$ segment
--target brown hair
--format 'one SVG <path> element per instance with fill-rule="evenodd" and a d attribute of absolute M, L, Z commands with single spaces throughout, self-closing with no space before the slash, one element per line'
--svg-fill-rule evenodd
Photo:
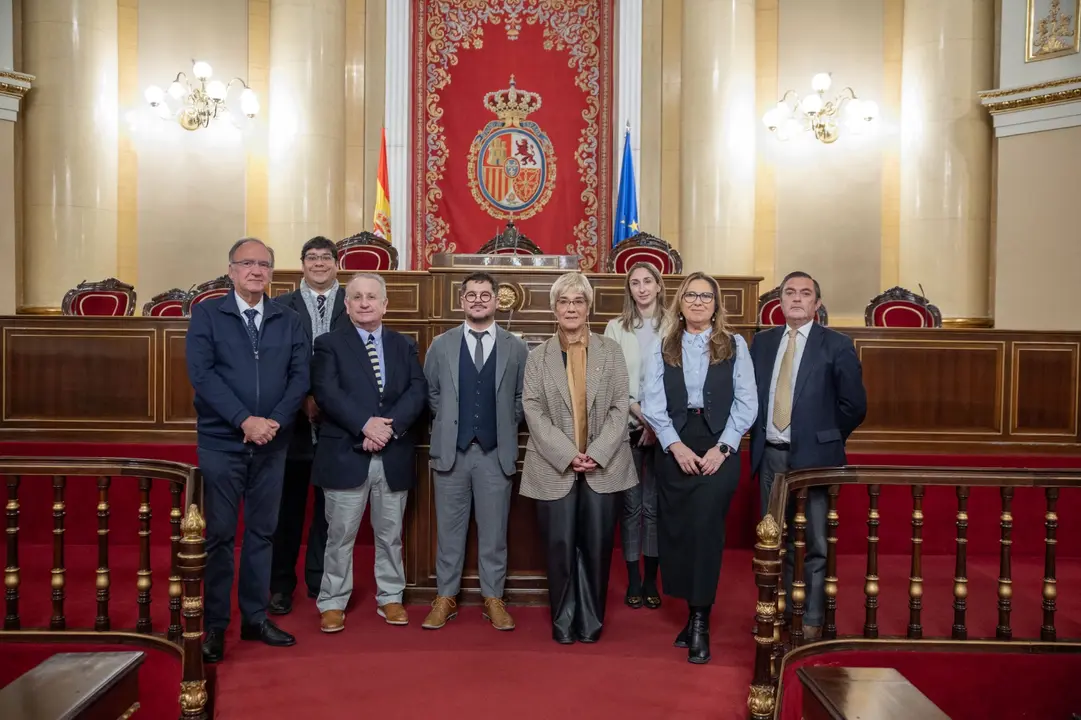
<path fill-rule="evenodd" d="M 660 329 L 665 311 L 665 288 L 662 276 L 655 266 L 651 263 L 642 261 L 631 266 L 625 277 L 625 288 L 623 308 L 618 318 L 620 324 L 625 331 L 630 332 L 644 325 L 644 320 L 631 291 L 630 281 L 634 272 L 639 269 L 646 269 L 659 288 L 652 319 L 656 332 Z"/>
<path fill-rule="evenodd" d="M 714 278 L 702 272 L 694 272 L 686 277 L 681 284 L 674 299 L 667 312 L 666 328 L 662 341 L 662 354 L 665 363 L 671 366 L 682 367 L 682 335 L 686 325 L 681 309 L 682 297 L 691 283 L 697 280 L 705 281 L 710 285 L 714 296 L 715 310 L 712 320 L 712 331 L 709 341 L 710 365 L 716 364 L 734 356 L 735 352 L 732 329 L 727 324 L 726 315 L 721 301 L 719 285 Z"/>

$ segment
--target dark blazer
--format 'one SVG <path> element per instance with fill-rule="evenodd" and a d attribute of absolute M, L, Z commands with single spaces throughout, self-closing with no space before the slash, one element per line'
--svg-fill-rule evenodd
<path fill-rule="evenodd" d="M 415 475 L 416 422 L 427 402 L 426 384 L 415 341 L 384 326 L 382 332 L 384 359 L 384 390 L 381 396 L 367 351 L 355 327 L 351 324 L 323 335 L 316 340 L 312 369 L 312 391 L 324 417 L 320 426 L 313 467 L 313 482 L 324 489 L 341 490 L 360 487 L 366 482 L 372 454 L 359 449 L 364 438 L 362 429 L 371 417 L 392 418 L 394 435 L 380 454 L 391 491 L 408 490 L 414 485 Z"/>
<path fill-rule="evenodd" d="M 297 416 L 288 454 L 289 460 L 311 460 L 313 456 L 313 448 L 310 424 L 302 406 Z M 305 303 L 300 289 L 275 298 L 275 302 L 296 312 L 301 321 L 301 325 L 308 339 L 309 344 L 313 344 L 313 320 Z M 345 296 L 344 288 L 340 287 L 334 297 L 331 315 L 330 330 L 350 326 L 351 322 L 345 312 L 344 300 Z"/>
<path fill-rule="evenodd" d="M 297 314 L 265 297 L 258 344 L 258 357 L 252 350 L 244 319 L 240 314 L 234 292 L 194 305 L 186 337 L 186 360 L 189 379 L 195 391 L 194 405 L 197 415 L 197 438 L 199 446 L 212 450 L 268 452 L 286 447 L 298 411 L 309 390 L 310 347 Z M 266 445 L 245 444 L 241 424 L 252 415 L 275 420 L 281 426 L 274 439 Z"/>
<path fill-rule="evenodd" d="M 845 335 L 814 322 L 810 330 L 801 360 L 793 393 L 789 465 L 791 469 L 846 465 L 845 443 L 850 434 L 861 424 L 866 415 L 867 403 L 860 362 L 851 339 Z M 751 430 L 751 472 L 757 474 L 765 448 L 770 385 L 779 347 L 786 326 L 779 326 L 754 335 L 750 351 L 756 374 L 759 397 L 759 415 Z"/>

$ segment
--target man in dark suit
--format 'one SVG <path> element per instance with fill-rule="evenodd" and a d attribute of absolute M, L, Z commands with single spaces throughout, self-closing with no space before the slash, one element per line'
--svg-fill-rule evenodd
<path fill-rule="evenodd" d="M 320 409 L 310 393 L 297 416 L 294 430 L 286 461 L 277 528 L 273 540 L 273 557 L 268 612 L 273 615 L 285 615 L 292 611 L 293 594 L 297 584 L 296 568 L 307 507 L 313 456 Z M 301 251 L 303 277 L 297 290 L 276 298 L 276 302 L 296 312 L 310 343 L 330 330 L 351 325 L 345 312 L 344 293 L 337 280 L 337 247 L 327 237 L 317 236 L 306 242 Z M 322 575 L 327 533 L 323 490 L 316 486 L 312 520 L 308 535 L 304 567 L 305 582 L 309 598 L 317 597 Z"/>
<path fill-rule="evenodd" d="M 245 523 L 238 592 L 242 620 L 241 640 L 260 640 L 271 646 L 292 646 L 296 640 L 267 619 L 273 532 L 277 522 L 287 450 L 296 416 L 309 389 L 310 345 L 296 313 L 275 303 L 264 294 L 273 271 L 273 253 L 261 240 L 243 237 L 229 251 L 229 275 L 234 289 L 226 295 L 195 305 L 186 337 L 186 359 L 197 416 L 198 461 L 204 477 L 207 532 L 205 639 L 202 649 L 205 662 L 219 662 L 224 654 L 224 634 L 229 622 L 235 539 L 239 508 L 243 502 Z"/>
<path fill-rule="evenodd" d="M 760 413 L 751 431 L 751 474 L 759 474 L 761 511 L 764 515 L 775 474 L 804 468 L 846 465 L 845 441 L 866 417 L 866 398 L 861 366 L 851 338 L 813 322 L 821 303 L 820 285 L 806 272 L 791 272 L 784 279 L 780 288 L 780 304 L 787 324 L 755 335 L 751 350 L 758 385 Z M 803 629 L 807 640 L 820 638 L 825 604 L 824 583 L 827 545 L 826 530 L 828 498 L 825 487 L 809 491 L 806 508 L 807 521 L 805 567 L 806 599 Z M 791 598 L 791 565 L 795 553 L 790 532 L 785 567 L 786 587 Z M 789 514 L 794 514 L 794 502 L 789 502 Z"/>
<path fill-rule="evenodd" d="M 406 581 L 402 552 L 402 530 L 408 492 L 415 480 L 415 424 L 427 401 L 426 383 L 414 341 L 381 325 L 387 306 L 386 286 L 381 276 L 370 273 L 356 274 L 345 288 L 345 304 L 351 325 L 331 332 L 316 339 L 312 388 L 322 416 L 313 468 L 313 482 L 324 489 L 329 530 L 321 584 L 317 602 L 323 632 L 334 633 L 344 629 L 345 609 L 352 591 L 354 540 L 370 497 L 371 521 L 374 532 L 378 613 L 391 625 L 406 625 L 409 619 L 402 601 Z"/>

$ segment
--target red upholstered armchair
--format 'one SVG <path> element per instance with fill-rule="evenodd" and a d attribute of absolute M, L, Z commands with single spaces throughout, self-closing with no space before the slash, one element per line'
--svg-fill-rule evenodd
<path fill-rule="evenodd" d="M 779 286 L 758 297 L 758 325 L 765 327 L 783 325 L 785 322 L 780 302 L 780 288 Z M 816 320 L 820 325 L 828 326 L 828 314 L 826 306 L 821 304 L 817 313 Z"/>
<path fill-rule="evenodd" d="M 518 231 L 513 221 L 508 221 L 504 231 L 489 240 L 478 250 L 476 254 L 489 255 L 503 255 L 507 254 L 518 255 L 539 255 L 543 253 L 538 246 L 526 236 Z"/>
<path fill-rule="evenodd" d="M 155 296 L 143 306 L 142 315 L 146 317 L 184 317 L 183 305 L 190 295 L 189 291 L 174 288 Z"/>
<path fill-rule="evenodd" d="M 349 271 L 385 271 L 398 269 L 398 252 L 391 244 L 382 238 L 370 232 L 364 231 L 336 243 L 338 254 L 338 261 L 339 269 Z"/>
<path fill-rule="evenodd" d="M 227 275 L 196 285 L 189 293 L 188 297 L 183 301 L 182 314 L 185 318 L 190 316 L 192 307 L 203 301 L 228 294 L 233 288 L 232 282 Z"/>
<path fill-rule="evenodd" d="M 82 282 L 75 288 L 68 291 L 62 301 L 62 314 L 72 316 L 118 317 L 133 315 L 136 304 L 136 294 L 133 286 L 122 282 L 115 278 L 109 278 L 99 282 Z"/>
<path fill-rule="evenodd" d="M 923 296 L 898 286 L 887 290 L 870 301 L 865 310 L 865 326 L 870 327 L 925 328 L 942 328 L 942 320 L 940 310 Z"/>
<path fill-rule="evenodd" d="M 609 256 L 607 272 L 624 274 L 637 262 L 647 262 L 652 264 L 663 274 L 681 274 L 683 266 L 680 254 L 664 240 L 644 232 L 639 232 L 616 245 Z"/>

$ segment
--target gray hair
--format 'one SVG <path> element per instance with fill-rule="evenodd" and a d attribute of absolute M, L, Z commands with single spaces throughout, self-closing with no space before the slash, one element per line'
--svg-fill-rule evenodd
<path fill-rule="evenodd" d="M 228 254 L 228 259 L 231 264 L 234 260 L 235 254 L 239 248 L 248 243 L 255 243 L 265 248 L 269 253 L 271 260 L 271 267 L 274 267 L 274 262 L 275 258 L 273 249 L 261 240 L 254 237 L 243 237 L 235 242 L 231 247 Z"/>
<path fill-rule="evenodd" d="M 379 284 L 383 301 L 387 299 L 387 290 L 385 281 L 383 277 L 377 273 L 364 272 L 354 274 L 347 283 L 345 287 L 348 296 L 349 288 L 355 281 L 362 280 L 373 280 Z"/>
<path fill-rule="evenodd" d="M 592 309 L 594 297 L 594 290 L 584 275 L 580 272 L 569 272 L 560 276 L 552 285 L 550 291 L 550 302 L 551 310 L 555 311 L 558 299 L 564 295 L 580 292 L 585 296 L 588 307 Z"/>

